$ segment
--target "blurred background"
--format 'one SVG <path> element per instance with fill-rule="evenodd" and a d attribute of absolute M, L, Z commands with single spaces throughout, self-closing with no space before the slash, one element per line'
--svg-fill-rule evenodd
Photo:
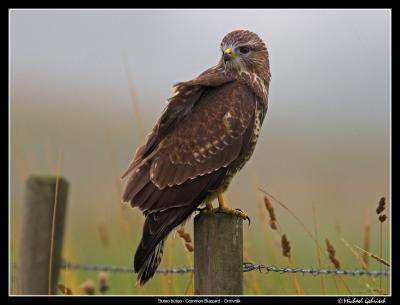
<path fill-rule="evenodd" d="M 357 258 L 343 242 L 342 237 L 350 244 L 362 246 L 365 223 L 371 222 L 371 252 L 379 253 L 379 225 L 374 211 L 381 196 L 390 197 L 390 158 L 391 12 L 387 10 L 10 10 L 10 171 L 11 258 L 13 262 L 17 257 L 25 179 L 32 174 L 55 174 L 59 162 L 61 173 L 70 183 L 64 252 L 64 257 L 74 261 L 130 265 L 140 236 L 143 219 L 139 211 L 122 206 L 120 199 L 122 185 L 119 178 L 165 106 L 166 99 L 172 95 L 172 84 L 191 79 L 218 62 L 220 54 L 219 44 L 227 32 L 239 29 L 247 29 L 255 32 L 265 41 L 269 51 L 272 77 L 268 112 L 256 150 L 251 160 L 234 180 L 227 194 L 230 205 L 247 211 L 253 221 L 249 228 L 245 227 L 245 255 L 250 261 L 287 265 L 279 250 L 279 236 L 268 227 L 259 187 L 272 194 L 290 208 L 312 230 L 314 205 L 321 244 L 329 237 L 347 268 L 358 268 Z M 109 294 L 190 294 L 190 275 L 156 276 L 154 280 L 144 287 L 135 286 L 135 277 L 130 274 L 111 274 Z M 317 267 L 317 251 L 313 242 L 290 214 L 276 205 L 279 223 L 291 242 L 293 259 L 296 265 Z M 246 294 L 294 294 L 293 285 L 283 283 L 286 275 L 246 274 L 245 290 Z M 192 264 L 192 253 L 186 252 L 178 237 L 168 239 L 166 254 L 161 266 L 168 267 Z M 88 278 L 97 278 L 94 273 L 67 271 L 61 277 L 77 294 L 82 292 L 78 285 Z M 320 280 L 310 277 L 300 279 L 306 294 L 321 294 Z M 354 293 L 371 293 L 365 280 L 351 279 Z M 384 258 L 390 259 L 389 225 L 384 230 Z M 342 291 L 327 278 L 328 293 L 334 294 Z M 17 281 L 12 274 L 11 293 L 17 293 Z M 371 261 L 371 268 L 379 268 L 378 264 Z M 385 280 L 385 290 L 389 292 L 389 282 Z M 192 233 L 191 223 L 186 229 Z"/>

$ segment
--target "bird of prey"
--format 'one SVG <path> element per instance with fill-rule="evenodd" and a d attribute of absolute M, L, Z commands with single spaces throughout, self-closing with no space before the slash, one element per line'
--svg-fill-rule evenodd
<path fill-rule="evenodd" d="M 176 84 L 174 96 L 168 99 L 167 105 L 152 131 L 146 138 L 146 143 L 137 149 L 133 158 L 122 178 L 129 176 L 123 192 L 123 200 L 140 209 L 145 216 L 142 237 L 134 258 L 134 268 L 138 276 L 138 282 L 142 285 L 152 278 L 162 258 L 164 243 L 170 232 L 184 222 L 202 204 L 206 205 L 204 209 L 213 212 L 232 214 L 247 219 L 247 215 L 240 210 L 231 208 L 227 206 L 222 195 L 235 175 L 250 158 L 254 150 L 267 109 L 270 78 L 269 58 L 266 46 L 256 33 L 245 30 L 238 30 L 228 33 L 223 39 L 220 46 L 222 54 L 218 64 L 206 70 L 194 79 Z M 218 197 L 219 207 L 213 208 L 211 202 Z"/>

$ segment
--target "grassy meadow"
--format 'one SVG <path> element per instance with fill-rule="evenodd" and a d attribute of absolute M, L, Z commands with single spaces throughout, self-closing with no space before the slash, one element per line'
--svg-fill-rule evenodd
<path fill-rule="evenodd" d="M 63 254 L 64 259 L 74 262 L 131 266 L 135 249 L 139 241 L 144 218 L 138 210 L 125 206 L 120 202 L 122 183 L 119 177 L 124 169 L 124 158 L 118 155 L 131 155 L 135 147 L 118 149 L 116 142 L 118 132 L 93 124 L 91 132 L 95 133 L 95 129 L 105 130 L 98 138 L 99 142 L 94 144 L 95 137 L 89 135 L 89 125 L 68 126 L 65 138 L 56 137 L 57 133 L 41 140 L 43 146 L 20 140 L 29 138 L 20 135 L 30 123 L 32 135 L 39 134 L 45 130 L 33 112 L 32 121 L 26 120 L 15 123 L 13 131 L 21 131 L 12 137 L 11 232 L 11 275 L 10 282 L 11 294 L 18 294 L 18 279 L 15 274 L 19 243 L 24 182 L 31 173 L 56 174 L 59 168 L 61 173 L 70 183 L 70 188 Z M 371 258 L 364 262 L 362 253 L 356 245 L 380 256 L 380 236 L 378 216 L 374 213 L 380 197 L 370 197 L 355 207 L 338 202 L 327 196 L 328 204 L 311 195 L 314 200 L 307 198 L 301 189 L 305 185 L 290 188 L 292 181 L 287 181 L 288 189 L 273 182 L 274 178 L 262 171 L 258 175 L 258 164 L 263 164 L 263 148 L 257 148 L 254 158 L 237 177 L 227 193 L 227 200 L 231 206 L 239 207 L 248 212 L 252 220 L 251 226 L 244 225 L 244 261 L 281 266 L 335 268 L 327 253 L 326 238 L 333 244 L 342 269 L 358 269 L 366 267 L 376 270 L 380 268 L 380 264 Z M 389 278 L 358 277 L 344 276 L 315 276 L 307 274 L 283 274 L 252 271 L 244 274 L 244 293 L 250 295 L 294 295 L 298 294 L 327 295 L 359 294 L 372 295 L 391 292 Z M 193 294 L 192 274 L 158 274 L 144 287 L 137 286 L 135 275 L 126 273 L 107 273 L 109 288 L 104 295 L 188 295 Z M 183 240 L 175 232 L 168 239 L 160 268 L 169 268 L 183 266 L 193 266 L 193 253 L 186 250 Z M 96 294 L 100 294 L 98 286 L 99 272 L 75 270 L 62 270 L 59 282 L 70 288 L 73 294 L 86 294 L 82 284 L 90 280 L 96 285 Z M 287 207 L 290 212 L 269 196 L 277 222 L 277 230 L 270 229 L 270 216 L 264 202 L 264 194 L 259 188 L 266 190 Z M 382 257 L 390 261 L 390 227 L 388 219 L 383 225 Z M 281 235 L 286 234 L 290 243 L 290 260 L 282 254 Z M 68 137 L 88 138 L 93 143 L 68 146 L 72 140 Z M 150 120 L 145 127 L 135 126 L 129 131 L 138 138 L 142 137 L 140 130 L 152 126 Z M 186 230 L 192 236 L 192 221 L 189 221 Z M 360 200 L 365 194 L 352 194 Z M 277 181 L 283 182 L 283 178 L 277 173 Z M 366 236 L 367 224 L 371 229 Z M 385 212 L 389 215 L 388 203 Z M 269 188 L 265 181 L 271 181 Z M 142 121 L 136 117 L 135 123 Z M 97 165 L 105 166 L 100 170 Z M 80 128 L 83 134 L 77 133 Z"/>

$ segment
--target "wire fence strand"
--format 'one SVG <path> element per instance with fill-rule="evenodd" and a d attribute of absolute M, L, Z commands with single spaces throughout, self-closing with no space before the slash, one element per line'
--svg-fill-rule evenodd
<path fill-rule="evenodd" d="M 295 273 L 310 274 L 314 276 L 323 275 L 338 275 L 361 276 L 390 276 L 390 270 L 381 270 L 347 269 L 321 269 L 313 268 L 279 267 L 272 265 L 257 264 L 249 262 L 243 262 L 243 272 L 248 272 L 256 270 L 267 273 L 271 272 L 280 273 Z M 61 268 L 69 269 L 95 271 L 118 272 L 127 272 L 134 273 L 134 268 L 126 266 L 108 265 L 87 264 L 63 261 Z M 194 268 L 184 266 L 183 267 L 171 268 L 160 268 L 155 272 L 160 273 L 187 273 L 194 272 Z"/>

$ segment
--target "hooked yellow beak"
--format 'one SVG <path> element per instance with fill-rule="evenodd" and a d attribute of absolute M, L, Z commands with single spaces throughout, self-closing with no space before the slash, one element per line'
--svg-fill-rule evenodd
<path fill-rule="evenodd" d="M 230 60 L 235 58 L 235 56 L 232 49 L 231 48 L 227 48 L 222 52 L 224 53 L 223 57 L 224 63 L 225 63 Z"/>
<path fill-rule="evenodd" d="M 228 48 L 224 50 L 224 54 L 228 54 L 231 55 L 233 52 L 231 48 Z"/>

